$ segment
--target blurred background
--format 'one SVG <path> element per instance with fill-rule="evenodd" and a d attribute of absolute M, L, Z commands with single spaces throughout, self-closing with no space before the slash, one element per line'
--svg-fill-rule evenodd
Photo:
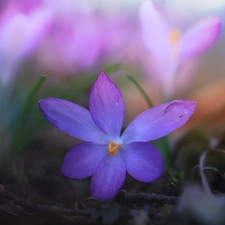
<path fill-rule="evenodd" d="M 37 103 L 39 99 L 47 97 L 56 97 L 70 100 L 87 107 L 88 95 L 92 84 L 97 75 L 101 72 L 107 73 L 122 91 L 126 108 L 125 126 L 138 114 L 149 107 L 139 90 L 127 76 L 128 75 L 135 79 L 155 105 L 174 99 L 189 99 L 197 101 L 198 105 L 196 112 L 186 127 L 193 127 L 202 126 L 217 137 L 224 131 L 223 113 L 225 108 L 224 90 L 225 52 L 225 41 L 223 25 L 225 18 L 225 1 L 220 0 L 196 1 L 156 0 L 152 2 L 135 0 L 123 1 L 112 1 L 70 0 L 66 1 L 60 0 L 9 0 L 0 2 L 0 96 L 1 110 L 0 114 L 1 152 L 6 157 L 26 151 L 26 147 L 36 135 L 51 136 L 47 129 L 59 132 L 44 120 L 38 108 Z M 170 62 L 164 61 L 158 64 L 153 59 L 167 54 L 166 47 L 156 41 L 163 39 L 167 39 L 166 34 L 159 37 L 153 34 L 160 26 L 179 35 L 173 41 L 178 42 L 189 28 L 202 19 L 214 17 L 221 22 L 210 43 L 183 63 L 176 58 Z M 146 17 L 156 10 L 160 19 L 160 23 Z M 200 31 L 192 41 L 202 37 L 208 36 Z M 152 12 L 145 12 L 145 4 L 152 7 Z M 145 35 L 149 28 L 151 35 Z M 156 52 L 153 46 L 158 46 Z M 65 135 L 60 132 L 59 136 Z M 64 143 L 68 141 L 60 140 Z M 173 69 L 169 72 L 165 71 Z"/>
<path fill-rule="evenodd" d="M 173 143 L 177 140 L 188 130 L 195 128 L 202 128 L 210 137 L 209 143 L 213 143 L 224 137 L 225 125 L 225 35 L 224 27 L 225 17 L 225 0 L 157 0 L 153 1 L 129 0 L 120 1 L 86 0 L 1 0 L 0 5 L 0 154 L 1 181 L 5 182 L 13 174 L 25 174 L 26 179 L 30 176 L 29 185 L 36 185 L 44 176 L 47 168 L 49 174 L 55 174 L 59 169 L 64 155 L 78 140 L 63 133 L 48 123 L 38 109 L 38 101 L 43 98 L 54 97 L 69 100 L 88 108 L 88 98 L 91 87 L 95 79 L 100 72 L 107 73 L 122 91 L 126 109 L 124 128 L 138 114 L 149 107 L 145 99 L 136 85 L 129 77 L 136 81 L 155 105 L 176 99 L 188 99 L 197 101 L 198 106 L 195 113 L 189 122 L 181 129 L 171 135 L 169 143 Z M 179 48 L 185 48 L 185 42 L 182 37 L 194 24 L 206 18 L 213 18 L 205 26 L 206 31 L 210 26 L 208 33 L 197 30 L 195 35 L 191 42 L 198 40 L 199 44 L 195 53 L 184 62 L 179 57 Z M 170 49 L 175 56 L 167 59 L 157 64 L 161 57 L 165 57 Z M 202 46 L 202 37 L 208 43 Z M 62 179 L 58 173 L 56 179 Z M 46 193 L 46 186 L 42 186 L 43 189 Z M 157 15 L 151 20 L 153 14 Z M 157 32 L 165 35 L 159 36 Z M 169 150 L 173 152 L 173 147 Z M 148 37 L 148 28 L 150 32 Z"/>
<path fill-rule="evenodd" d="M 162 154 L 170 172 L 166 171 L 163 180 L 153 185 L 143 185 L 128 176 L 124 188 L 127 192 L 134 193 L 138 191 L 163 193 L 173 195 L 179 194 L 182 185 L 176 185 L 175 180 L 183 184 L 190 171 L 198 162 L 199 156 L 205 149 L 217 146 L 224 150 L 225 128 L 225 0 L 157 0 L 153 1 L 131 0 L 65 0 L 0 0 L 0 183 L 18 195 L 42 204 L 51 204 L 61 202 L 68 207 L 85 205 L 83 199 L 89 196 L 89 179 L 79 180 L 72 180 L 62 177 L 59 171 L 64 156 L 68 150 L 80 141 L 62 132 L 46 121 L 38 107 L 38 101 L 43 98 L 54 97 L 68 100 L 88 108 L 88 99 L 91 87 L 98 74 L 102 72 L 108 74 L 122 92 L 125 105 L 125 114 L 124 129 L 130 121 L 149 106 L 145 98 L 147 96 L 155 105 L 178 99 L 189 99 L 197 102 L 197 110 L 186 125 L 162 141 L 155 143 Z M 224 154 L 220 154 L 221 162 L 213 161 L 215 166 L 224 173 Z M 218 180 L 210 180 L 217 184 L 213 187 L 224 192 L 225 188 L 218 187 Z"/>

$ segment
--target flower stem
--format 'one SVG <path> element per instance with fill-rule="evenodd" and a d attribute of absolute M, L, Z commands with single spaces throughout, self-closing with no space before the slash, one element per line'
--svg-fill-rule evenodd
<path fill-rule="evenodd" d="M 165 136 L 157 140 L 158 146 L 157 144 L 158 148 L 159 152 L 160 152 L 164 162 L 166 168 L 169 168 L 170 166 L 169 153 L 170 155 L 169 148 L 169 143 L 168 136 Z"/>

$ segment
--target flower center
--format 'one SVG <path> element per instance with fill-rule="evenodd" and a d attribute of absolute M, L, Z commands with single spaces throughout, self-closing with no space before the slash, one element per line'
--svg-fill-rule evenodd
<path fill-rule="evenodd" d="M 117 154 L 117 152 L 120 147 L 120 145 L 113 142 L 109 142 L 108 145 L 108 154 L 115 155 Z"/>
<path fill-rule="evenodd" d="M 169 40 L 172 45 L 173 45 L 177 44 L 180 38 L 180 32 L 176 29 L 171 29 L 169 33 Z"/>
<path fill-rule="evenodd" d="M 179 31 L 176 29 L 171 29 L 168 35 L 169 41 L 172 47 L 171 51 L 172 49 L 171 55 L 174 60 L 177 60 L 179 56 L 179 48 L 178 43 L 180 39 L 180 35 L 181 36 Z"/>

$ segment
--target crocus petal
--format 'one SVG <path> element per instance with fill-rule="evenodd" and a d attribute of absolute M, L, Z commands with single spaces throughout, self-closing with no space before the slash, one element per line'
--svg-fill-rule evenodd
<path fill-rule="evenodd" d="M 139 14 L 140 18 L 143 37 L 146 46 L 149 50 L 156 60 L 157 66 L 162 69 L 168 66 L 169 66 L 171 58 L 171 52 L 172 46 L 170 43 L 169 39 L 169 35 L 170 29 L 164 18 L 160 14 L 154 6 L 150 1 L 145 1 L 140 5 Z"/>
<path fill-rule="evenodd" d="M 124 105 L 121 93 L 114 83 L 110 80 L 108 76 L 103 73 L 101 73 L 98 77 L 93 86 L 90 94 L 89 103 L 89 107 L 91 115 L 93 119 L 96 124 L 102 131 L 106 133 L 112 138 L 118 139 L 120 135 L 121 130 L 124 118 Z"/>
<path fill-rule="evenodd" d="M 48 121 L 61 130 L 75 137 L 83 140 L 88 141 L 94 142 L 100 144 L 104 144 L 108 143 L 108 136 L 101 131 L 95 124 L 92 119 L 90 113 L 84 108 L 74 103 L 64 100 L 53 98 L 47 98 L 39 101 L 39 106 L 41 111 Z"/>
<path fill-rule="evenodd" d="M 106 156 L 107 152 L 107 146 L 105 145 L 101 145 L 90 142 L 84 142 L 79 144 L 78 144 L 68 151 L 65 157 L 64 158 L 61 168 L 61 173 L 65 176 L 70 177 L 68 178 L 82 179 L 87 177 L 92 176 L 97 167 L 105 156 Z"/>
<path fill-rule="evenodd" d="M 124 182 L 126 174 L 126 171 L 125 166 L 123 160 L 120 155 L 116 154 L 118 155 L 109 155 L 105 157 L 95 171 L 92 178 L 91 183 L 91 191 L 92 195 L 98 199 L 103 200 L 107 200 L 112 198 L 116 195 L 118 191 L 122 186 Z"/>
<path fill-rule="evenodd" d="M 122 136 L 122 140 L 124 144 L 128 144 L 132 142 L 145 142 L 159 138 L 164 136 L 175 130 L 185 124 L 186 122 L 193 113 L 196 107 L 196 102 L 188 100 L 176 100 L 174 101 L 156 106 L 145 111 L 138 116 L 132 121 L 124 132 Z"/>
<path fill-rule="evenodd" d="M 151 145 L 147 143 L 141 142 L 135 142 L 127 145 L 123 145 L 121 150 L 121 154 L 125 164 L 127 172 L 136 179 L 143 182 L 149 182 L 153 181 L 161 176 L 163 172 L 163 161 L 161 156 L 159 152 Z"/>
<path fill-rule="evenodd" d="M 221 21 L 217 18 L 215 17 L 211 17 L 200 21 L 197 23 L 185 33 L 182 37 L 180 44 L 180 60 L 185 60 L 198 54 L 205 50 L 211 45 L 214 43 L 218 36 L 220 32 L 221 25 Z"/>

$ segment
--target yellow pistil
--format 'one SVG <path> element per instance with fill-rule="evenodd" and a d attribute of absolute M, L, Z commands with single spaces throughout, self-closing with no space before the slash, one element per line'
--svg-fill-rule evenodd
<path fill-rule="evenodd" d="M 115 155 L 117 154 L 117 152 L 120 147 L 120 145 L 113 142 L 109 142 L 108 145 L 108 154 Z"/>
<path fill-rule="evenodd" d="M 172 45 L 173 45 L 177 44 L 179 40 L 181 35 L 180 34 L 179 30 L 175 29 L 171 29 L 169 33 L 169 40 Z"/>
<path fill-rule="evenodd" d="M 178 43 L 180 39 L 181 34 L 180 33 L 177 29 L 171 29 L 168 35 L 169 41 L 172 47 L 171 50 L 172 50 L 171 55 L 174 60 L 177 60 L 179 56 L 179 48 Z"/>

